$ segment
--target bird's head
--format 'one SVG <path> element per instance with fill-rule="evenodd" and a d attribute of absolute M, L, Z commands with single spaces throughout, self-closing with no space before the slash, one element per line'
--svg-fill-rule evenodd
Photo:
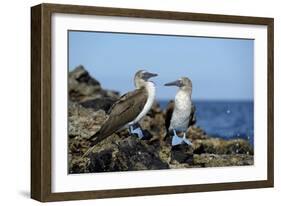
<path fill-rule="evenodd" d="M 145 85 L 145 81 L 146 83 L 150 78 L 158 76 L 157 74 L 148 72 L 144 70 L 138 70 L 140 71 L 136 72 L 134 79 L 135 84 L 136 88 L 139 88 Z"/>
<path fill-rule="evenodd" d="M 189 78 L 185 77 L 182 77 L 178 79 L 178 80 L 164 84 L 166 86 L 176 86 L 180 88 L 182 90 L 184 90 L 190 93 L 191 95 L 192 91 L 192 82 Z"/>

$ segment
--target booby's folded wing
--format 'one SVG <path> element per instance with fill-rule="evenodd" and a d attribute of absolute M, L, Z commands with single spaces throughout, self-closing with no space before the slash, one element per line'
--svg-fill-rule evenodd
<path fill-rule="evenodd" d="M 127 124 L 135 119 L 145 106 L 148 96 L 148 94 L 144 87 L 140 89 L 137 89 L 122 96 L 120 98 L 116 103 L 114 103 L 109 111 L 109 115 L 107 119 L 102 126 L 98 132 L 93 136 L 90 138 L 97 138 L 93 140 L 95 145 L 96 144 L 115 132 Z"/>
<path fill-rule="evenodd" d="M 165 121 L 165 123 L 166 131 L 169 132 L 169 128 L 172 116 L 174 109 L 174 102 L 173 100 L 169 102 L 166 110 Z"/>
<path fill-rule="evenodd" d="M 195 114 L 196 108 L 194 104 L 192 104 L 191 111 L 189 118 L 189 120 L 188 127 L 189 127 L 195 124 L 196 122 L 196 118 Z"/>

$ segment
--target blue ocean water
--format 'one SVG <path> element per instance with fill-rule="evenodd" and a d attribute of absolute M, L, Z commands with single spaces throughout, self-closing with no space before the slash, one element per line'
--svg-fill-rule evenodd
<path fill-rule="evenodd" d="M 235 138 L 239 137 L 241 138 L 248 139 L 252 145 L 254 142 L 254 106 L 253 101 L 194 101 L 196 109 L 196 117 L 197 121 L 196 125 L 200 127 L 205 130 L 208 135 L 213 136 L 224 138 Z M 160 105 L 162 109 L 165 109 L 169 101 L 159 101 Z"/>

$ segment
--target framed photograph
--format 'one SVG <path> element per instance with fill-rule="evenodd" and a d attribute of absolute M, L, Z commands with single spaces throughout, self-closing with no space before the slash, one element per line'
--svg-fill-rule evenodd
<path fill-rule="evenodd" d="M 147 195 L 274 187 L 273 101 L 273 28 L 274 22 L 271 18 L 221 15 L 98 7 L 71 5 L 41 4 L 31 8 L 31 126 L 31 197 L 42 202 Z"/>

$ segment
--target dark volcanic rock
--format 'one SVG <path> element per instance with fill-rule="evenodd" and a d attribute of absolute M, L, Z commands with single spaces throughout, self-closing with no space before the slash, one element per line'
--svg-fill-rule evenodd
<path fill-rule="evenodd" d="M 173 147 L 172 146 L 171 155 L 172 160 L 175 160 L 180 163 L 185 163 L 192 164 L 193 162 L 193 151 L 192 147 L 186 144 L 181 144 L 183 145 L 177 145 Z"/>
<path fill-rule="evenodd" d="M 109 149 L 102 149 L 98 152 L 95 152 L 90 155 L 89 171 L 92 172 L 125 171 L 142 170 L 161 169 L 165 169 L 169 168 L 169 165 L 161 160 L 157 152 L 153 146 L 147 144 L 143 141 L 140 140 L 135 137 L 129 137 L 125 139 L 118 142 L 118 144 Z"/>
<path fill-rule="evenodd" d="M 199 154 L 194 154 L 193 160 L 193 164 L 196 166 L 205 167 L 217 167 L 234 166 L 253 165 L 253 156 L 251 155 L 242 154 L 224 155 L 211 154 L 205 153 L 206 154 L 197 155 Z"/>
<path fill-rule="evenodd" d="M 226 140 L 219 138 L 212 138 L 208 137 L 210 138 L 194 140 L 193 143 L 194 153 L 199 154 L 205 153 L 216 154 L 248 154 L 253 155 L 253 148 L 251 144 L 247 141 L 243 139 L 234 139 Z"/>
<path fill-rule="evenodd" d="M 68 131 L 69 137 L 70 139 L 75 138 L 83 138 L 87 139 L 98 131 L 100 127 L 107 117 L 105 111 L 102 110 L 96 111 L 90 108 L 85 108 L 80 105 L 80 104 L 70 101 L 69 100 L 68 109 Z"/>
<path fill-rule="evenodd" d="M 99 109 L 106 111 L 104 112 L 108 112 L 108 111 L 110 108 L 116 101 L 115 99 L 107 97 L 104 98 L 100 99 L 98 99 L 88 100 L 80 103 L 83 107 L 87 108 L 91 108 L 97 111 L 97 110 L 101 110 Z"/>
<path fill-rule="evenodd" d="M 186 136 L 192 141 L 193 146 L 185 145 L 171 146 L 171 135 L 166 135 L 165 120 L 165 113 L 156 102 L 149 112 L 139 123 L 145 134 L 145 140 L 140 140 L 136 137 L 130 135 L 127 129 L 121 130 L 111 135 L 95 145 L 93 147 L 88 156 L 82 156 L 91 148 L 92 142 L 88 139 L 98 131 L 108 116 L 107 112 L 111 106 L 119 98 L 119 93 L 103 89 L 98 81 L 89 75 L 89 74 L 81 65 L 69 73 L 69 96 L 70 98 L 68 112 L 68 145 L 69 173 L 107 172 L 112 171 L 149 170 L 175 168 L 213 167 L 232 166 L 253 165 L 254 161 L 253 155 L 254 153 L 252 145 L 245 139 L 235 139 L 227 140 L 208 136 L 203 129 L 193 126 L 186 132 Z"/>
<path fill-rule="evenodd" d="M 80 102 L 82 102 L 88 100 L 101 98 L 108 97 L 112 98 L 113 100 L 117 100 L 119 97 L 119 93 L 115 91 L 106 90 L 102 89 L 102 88 L 99 82 L 91 76 L 90 75 L 86 69 L 81 65 L 77 67 L 73 70 L 74 71 L 69 72 L 68 81 L 68 87 L 69 97 L 71 101 Z"/>
<path fill-rule="evenodd" d="M 207 136 L 200 128 L 193 127 L 190 133 L 198 137 L 191 140 L 194 146 L 180 145 L 171 148 L 171 141 L 162 141 L 166 134 L 165 129 L 163 129 L 164 124 L 164 118 L 163 113 L 159 112 L 157 106 L 152 110 L 152 114 L 147 115 L 140 123 L 145 132 L 148 140 L 141 140 L 129 134 L 128 130 L 125 129 L 115 133 L 94 146 L 92 151 L 88 157 L 81 158 L 86 151 L 91 147 L 91 141 L 87 139 L 97 132 L 107 117 L 106 111 L 100 110 L 96 111 L 91 108 L 86 108 L 77 103 L 69 102 L 69 173 L 76 173 L 98 172 L 115 171 L 144 170 L 175 168 L 206 167 L 236 166 L 253 164 L 253 149 L 247 140 L 239 139 L 226 140 Z"/>
<path fill-rule="evenodd" d="M 109 149 L 105 150 L 102 150 L 102 151 L 98 153 L 94 153 L 90 155 L 90 159 L 89 170 L 91 172 L 99 172 L 112 171 L 116 171 L 117 168 L 115 168 L 116 164 L 112 156 L 113 152 L 113 149 Z"/>
<path fill-rule="evenodd" d="M 100 83 L 89 75 L 88 71 L 86 71 L 84 67 L 80 65 L 81 66 L 76 67 L 73 71 L 69 72 L 68 82 L 69 80 L 68 86 L 70 99 L 73 101 L 78 101 L 93 94 L 98 93 L 102 90 L 101 89 Z"/>

